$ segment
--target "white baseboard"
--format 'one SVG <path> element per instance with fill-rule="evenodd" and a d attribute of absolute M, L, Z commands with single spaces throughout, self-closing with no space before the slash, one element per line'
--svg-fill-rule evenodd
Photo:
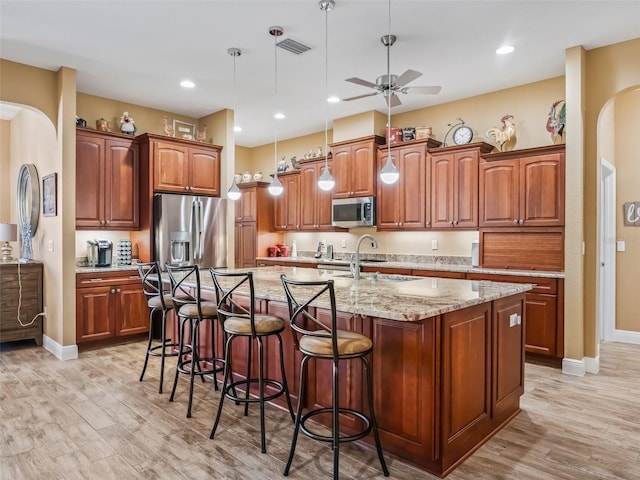
<path fill-rule="evenodd" d="M 578 360 L 567 358 L 563 358 L 562 363 L 562 373 L 565 374 L 577 376 L 584 376 L 586 372 L 586 369 L 584 360 Z"/>
<path fill-rule="evenodd" d="M 615 329 L 611 341 L 625 343 L 640 344 L 640 332 L 620 330 Z"/>
<path fill-rule="evenodd" d="M 43 335 L 43 346 L 46 350 L 50 352 L 60 360 L 70 360 L 78 358 L 78 349 L 77 345 L 73 345 L 65 346 L 64 347 L 46 335 Z"/>

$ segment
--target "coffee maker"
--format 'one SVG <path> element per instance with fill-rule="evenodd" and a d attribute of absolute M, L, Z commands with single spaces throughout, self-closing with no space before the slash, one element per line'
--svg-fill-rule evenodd
<path fill-rule="evenodd" d="M 111 241 L 107 240 L 96 240 L 87 240 L 87 255 L 88 265 L 91 267 L 107 267 L 111 266 L 112 260 L 112 250 L 113 246 Z"/>

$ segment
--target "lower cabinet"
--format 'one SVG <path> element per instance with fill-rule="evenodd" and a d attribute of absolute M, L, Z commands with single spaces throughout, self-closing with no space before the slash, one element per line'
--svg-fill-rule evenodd
<path fill-rule="evenodd" d="M 80 344 L 103 340 L 115 339 L 148 331 L 149 323 L 149 312 L 140 277 L 132 270 L 124 272 L 84 273 L 76 275 L 76 342 Z"/>
<path fill-rule="evenodd" d="M 38 316 L 43 310 L 43 266 L 41 262 L 30 261 L 23 264 L 16 261 L 0 262 L 0 343 L 29 339 L 34 339 L 37 346 L 43 345 L 43 316 Z"/>
<path fill-rule="evenodd" d="M 486 280 L 498 282 L 521 283 L 535 284 L 534 288 L 526 293 L 525 351 L 528 359 L 550 360 L 553 364 L 560 362 L 564 356 L 564 280 L 553 278 L 467 273 L 467 279 L 474 280 Z"/>

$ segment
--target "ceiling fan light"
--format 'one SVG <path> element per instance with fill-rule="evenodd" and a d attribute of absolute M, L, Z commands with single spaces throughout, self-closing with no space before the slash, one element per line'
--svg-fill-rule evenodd
<path fill-rule="evenodd" d="M 273 179 L 271 183 L 269 184 L 268 189 L 269 193 L 273 196 L 278 196 L 282 194 L 283 190 L 283 186 L 279 180 L 277 174 L 276 174 Z"/>
<path fill-rule="evenodd" d="M 388 184 L 393 184 L 398 181 L 399 177 L 399 172 L 392 160 L 391 155 L 389 155 L 386 162 L 384 166 L 380 172 L 380 178 L 383 183 Z"/>
<path fill-rule="evenodd" d="M 325 191 L 329 191 L 333 189 L 335 185 L 335 181 L 333 177 L 329 171 L 328 167 L 325 165 L 323 172 L 318 180 L 318 186 L 321 190 Z"/>
<path fill-rule="evenodd" d="M 235 178 L 234 179 L 232 183 L 232 184 L 227 193 L 228 198 L 233 201 L 238 200 L 241 196 L 241 192 L 236 183 Z"/>

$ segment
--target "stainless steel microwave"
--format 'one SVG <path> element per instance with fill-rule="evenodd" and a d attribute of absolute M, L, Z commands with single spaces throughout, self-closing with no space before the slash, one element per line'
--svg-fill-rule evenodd
<path fill-rule="evenodd" d="M 332 225 L 338 227 L 345 228 L 349 228 L 375 225 L 375 197 L 358 197 L 354 198 L 332 199 Z"/>

